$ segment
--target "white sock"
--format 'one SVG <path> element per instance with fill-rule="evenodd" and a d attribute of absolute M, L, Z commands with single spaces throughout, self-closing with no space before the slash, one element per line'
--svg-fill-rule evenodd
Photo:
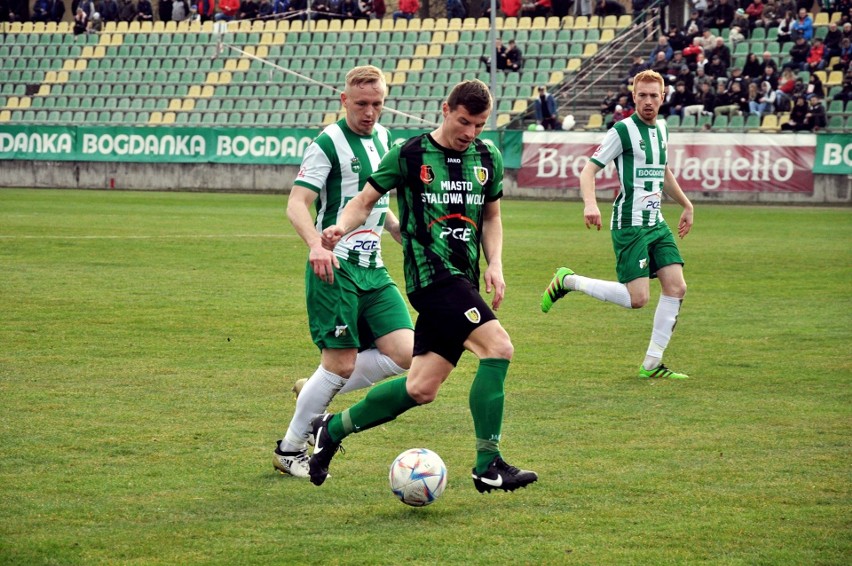
<path fill-rule="evenodd" d="M 347 393 L 355 390 L 369 387 L 385 378 L 402 374 L 405 370 L 394 363 L 392 359 L 373 348 L 358 353 L 354 370 L 339 393 Z"/>
<path fill-rule="evenodd" d="M 311 430 L 310 425 L 311 420 L 317 416 L 324 413 L 333 398 L 346 382 L 342 377 L 328 371 L 320 365 L 315 372 L 304 385 L 297 399 L 295 411 L 284 438 L 280 444 L 280 450 L 286 452 L 298 451 L 306 448 L 309 435 Z"/>
<path fill-rule="evenodd" d="M 613 303 L 628 308 L 632 308 L 632 304 L 629 292 L 625 284 L 615 282 L 589 278 L 574 274 L 565 277 L 562 284 L 571 289 L 584 293 L 601 301 Z"/>
<path fill-rule="evenodd" d="M 652 335 L 643 365 L 644 369 L 649 370 L 653 369 L 659 366 L 662 360 L 663 354 L 671 338 L 674 329 L 676 325 L 679 312 L 681 307 L 682 299 L 661 295 L 655 314 Z"/>

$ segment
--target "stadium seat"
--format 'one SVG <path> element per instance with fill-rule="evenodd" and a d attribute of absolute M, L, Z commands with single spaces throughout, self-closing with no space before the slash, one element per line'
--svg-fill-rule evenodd
<path fill-rule="evenodd" d="M 765 114 L 762 118 L 760 129 L 762 131 L 766 131 L 773 132 L 778 131 L 779 127 L 778 121 L 778 117 L 774 114 Z"/>
<path fill-rule="evenodd" d="M 603 128 L 603 116 L 598 113 L 594 113 L 590 116 L 585 128 L 587 130 L 597 130 Z"/>

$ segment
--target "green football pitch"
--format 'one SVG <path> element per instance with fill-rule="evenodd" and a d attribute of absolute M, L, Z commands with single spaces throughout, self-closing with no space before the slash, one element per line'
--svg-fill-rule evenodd
<path fill-rule="evenodd" d="M 514 493 L 478 494 L 470 481 L 474 441 L 467 396 L 476 363 L 467 353 L 433 404 L 411 410 L 396 421 L 347 439 L 323 487 L 276 474 L 271 465 L 273 444 L 285 430 L 295 404 L 290 389 L 295 380 L 313 373 L 319 358 L 308 336 L 303 290 L 306 250 L 285 218 L 286 196 L 0 189 L 0 493 L 0 563 L 7 564 L 563 564 L 849 564 L 852 557 L 852 209 L 698 205 L 694 230 L 681 244 L 689 290 L 665 362 L 693 377 L 686 381 L 641 381 L 635 376 L 650 336 L 657 285 L 650 306 L 633 312 L 574 293 L 543 315 L 537 301 L 556 267 L 565 264 L 584 275 L 612 279 L 614 263 L 608 233 L 585 230 L 580 203 L 503 201 L 506 299 L 498 314 L 513 339 L 516 354 L 509 372 L 502 449 L 508 462 L 539 472 L 539 483 Z M 435 504 L 421 509 L 405 507 L 391 495 L 387 481 L 388 465 L 398 453 L 410 447 L 428 447 L 442 456 L 449 469 L 449 488 Z M 400 248 L 387 236 L 385 257 L 393 276 L 402 283 Z M 340 410 L 363 396 L 359 391 L 336 399 L 331 410 Z M 669 202 L 663 210 L 675 224 L 680 210 Z"/>

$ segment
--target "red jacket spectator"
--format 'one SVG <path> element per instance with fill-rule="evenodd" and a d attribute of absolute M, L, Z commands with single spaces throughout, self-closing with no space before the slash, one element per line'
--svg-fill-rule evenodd
<path fill-rule="evenodd" d="M 240 0 L 220 0 L 219 5 L 219 11 L 226 15 L 233 18 L 237 16 L 240 8 Z"/>
<path fill-rule="evenodd" d="M 821 40 L 815 39 L 808 56 L 807 59 L 808 66 L 813 70 L 820 68 L 823 62 L 824 54 L 824 45 Z"/>
<path fill-rule="evenodd" d="M 419 0 L 399 0 L 399 11 L 408 14 L 414 14 L 416 15 L 420 8 Z"/>
<path fill-rule="evenodd" d="M 521 0 L 504 0 L 501 4 L 501 8 L 506 17 L 518 17 L 520 13 L 521 5 Z"/>

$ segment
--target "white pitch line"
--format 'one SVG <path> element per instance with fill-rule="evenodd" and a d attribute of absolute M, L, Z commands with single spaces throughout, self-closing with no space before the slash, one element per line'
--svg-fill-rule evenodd
<path fill-rule="evenodd" d="M 286 234 L 186 234 L 164 235 L 58 235 L 4 235 L 0 234 L 0 239 L 8 240 L 21 239 L 41 239 L 46 240 L 50 239 L 61 240 L 160 240 L 187 239 L 231 239 L 235 238 L 246 239 L 284 239 L 297 237 L 296 235 Z"/>

